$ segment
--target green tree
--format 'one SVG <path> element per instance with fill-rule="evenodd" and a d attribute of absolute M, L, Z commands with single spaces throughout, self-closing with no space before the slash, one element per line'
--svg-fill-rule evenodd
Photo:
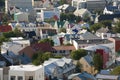
<path fill-rule="evenodd" d="M 0 45 L 4 42 L 9 40 L 10 39 L 3 37 L 5 36 L 0 36 Z"/>
<path fill-rule="evenodd" d="M 53 53 L 49 52 L 45 52 L 45 53 L 38 51 L 40 52 L 35 53 L 32 58 L 32 62 L 34 65 L 38 65 L 42 64 L 45 60 L 49 60 L 48 59 L 53 57 Z"/>
<path fill-rule="evenodd" d="M 96 23 L 90 26 L 90 30 L 95 32 L 102 27 L 104 27 L 104 25 L 100 23 Z"/>
<path fill-rule="evenodd" d="M 58 32 L 62 32 L 66 33 L 66 29 L 64 28 L 60 28 L 60 31 Z"/>
<path fill-rule="evenodd" d="M 112 22 L 111 20 L 104 20 L 99 23 L 102 23 L 105 27 L 109 27 L 111 30 L 111 26 Z"/>
<path fill-rule="evenodd" d="M 120 21 L 116 23 L 115 22 L 115 27 L 113 29 L 114 32 L 119 33 L 120 33 Z"/>
<path fill-rule="evenodd" d="M 60 0 L 60 5 L 66 4 L 67 3 L 66 0 Z"/>
<path fill-rule="evenodd" d="M 118 66 L 114 68 L 111 72 L 112 75 L 120 75 L 120 66 Z"/>
<path fill-rule="evenodd" d="M 77 60 L 78 60 L 82 57 L 86 55 L 87 55 L 87 51 L 83 49 L 79 49 L 79 50 L 72 51 L 71 54 L 70 54 L 72 59 Z"/>
<path fill-rule="evenodd" d="M 39 43 L 43 43 L 48 42 L 53 46 L 54 46 L 54 43 L 52 39 L 48 38 L 44 39 L 41 40 L 37 42 Z"/>
<path fill-rule="evenodd" d="M 81 69 L 82 65 L 78 62 L 77 61 L 76 68 L 75 69 L 76 73 L 80 73 L 81 71 Z"/>
<path fill-rule="evenodd" d="M 67 14 L 63 13 L 61 13 L 60 16 L 60 21 L 62 21 L 67 20 Z"/>
<path fill-rule="evenodd" d="M 95 67 L 96 70 L 101 71 L 99 70 L 103 69 L 103 61 L 102 57 L 99 53 L 95 53 L 93 57 L 93 63 Z"/>

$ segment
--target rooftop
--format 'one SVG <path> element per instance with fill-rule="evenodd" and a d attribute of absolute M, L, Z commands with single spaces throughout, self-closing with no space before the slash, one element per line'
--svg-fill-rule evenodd
<path fill-rule="evenodd" d="M 43 67 L 40 65 L 41 66 L 28 65 L 17 65 L 15 66 L 10 66 L 10 70 L 15 71 L 34 71 L 39 69 Z"/>
<path fill-rule="evenodd" d="M 99 79 L 104 79 L 113 80 L 117 80 L 119 76 L 113 75 L 107 75 L 97 74 L 96 78 Z"/>
<path fill-rule="evenodd" d="M 74 40 L 79 44 L 97 44 L 95 45 L 100 44 L 105 44 L 110 43 L 112 42 L 106 39 L 90 39 L 84 40 L 76 39 L 72 39 Z"/>

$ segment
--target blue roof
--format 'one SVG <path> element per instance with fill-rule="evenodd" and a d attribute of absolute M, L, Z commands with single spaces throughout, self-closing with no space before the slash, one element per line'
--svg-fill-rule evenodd
<path fill-rule="evenodd" d="M 23 55 L 19 55 L 19 59 L 20 59 L 22 64 L 27 64 L 31 63 L 32 60 L 25 54 Z"/>
<path fill-rule="evenodd" d="M 37 36 L 36 35 L 35 31 L 28 31 L 30 32 L 25 32 L 27 36 L 28 35 L 29 38 L 33 38 L 33 36 Z"/>
<path fill-rule="evenodd" d="M 84 58 L 88 63 L 88 64 L 92 66 L 93 64 L 93 60 L 91 56 L 90 55 L 86 55 Z"/>
<path fill-rule="evenodd" d="M 83 80 L 91 79 L 92 80 L 96 80 L 94 76 L 85 72 L 83 72 L 77 76 L 79 77 Z"/>
<path fill-rule="evenodd" d="M 111 11 L 118 10 L 118 6 L 107 6 L 107 8 L 106 6 L 107 10 Z"/>
<path fill-rule="evenodd" d="M 70 74 L 72 75 L 68 76 L 68 79 L 71 79 L 75 77 L 78 77 L 82 80 L 88 80 L 88 79 L 92 80 L 96 80 L 96 78 L 92 75 L 86 72 L 82 72 L 82 73 Z"/>
<path fill-rule="evenodd" d="M 50 64 L 46 66 L 45 65 L 45 69 L 44 67 L 46 75 L 51 75 L 56 67 L 56 66 L 58 66 L 53 63 Z"/>
<path fill-rule="evenodd" d="M 14 64 L 13 58 L 17 58 L 17 54 L 16 56 L 13 52 L 9 51 L 8 53 L 3 53 L 2 55 L 12 64 Z"/>

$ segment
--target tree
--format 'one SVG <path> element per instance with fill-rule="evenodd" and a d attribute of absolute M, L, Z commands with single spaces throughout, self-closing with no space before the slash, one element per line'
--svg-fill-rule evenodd
<path fill-rule="evenodd" d="M 117 33 L 120 33 L 120 21 L 116 23 L 115 22 L 115 26 L 113 30 L 113 31 Z"/>
<path fill-rule="evenodd" d="M 111 26 L 112 22 L 111 20 L 104 20 L 99 23 L 102 23 L 105 27 L 109 27 L 111 30 Z"/>
<path fill-rule="evenodd" d="M 102 27 L 104 27 L 104 25 L 100 23 L 96 23 L 90 26 L 90 30 L 95 32 Z"/>
<path fill-rule="evenodd" d="M 93 63 L 95 67 L 96 70 L 101 71 L 99 70 L 103 69 L 103 61 L 102 57 L 99 53 L 95 53 L 93 57 Z"/>
<path fill-rule="evenodd" d="M 60 15 L 60 21 L 63 21 L 67 19 L 67 15 L 68 14 L 62 13 Z"/>
<path fill-rule="evenodd" d="M 87 55 L 87 51 L 83 49 L 78 49 L 80 50 L 72 51 L 70 55 L 71 55 L 71 58 L 75 59 L 73 60 L 78 60 L 82 57 L 86 55 Z"/>
<path fill-rule="evenodd" d="M 49 42 L 53 47 L 54 45 L 54 43 L 52 39 L 48 38 L 44 39 L 43 39 L 37 42 L 42 43 Z"/>
<path fill-rule="evenodd" d="M 9 40 L 10 39 L 3 37 L 5 36 L 0 36 L 0 45 L 4 42 Z"/>
<path fill-rule="evenodd" d="M 77 61 L 76 68 L 75 67 L 76 71 L 75 69 L 76 73 L 80 73 L 81 71 L 81 69 L 82 65 L 78 62 L 80 61 Z"/>
<path fill-rule="evenodd" d="M 118 66 L 114 68 L 111 72 L 112 75 L 120 75 L 120 66 Z"/>
<path fill-rule="evenodd" d="M 45 53 L 38 51 L 40 52 L 35 53 L 32 58 L 32 62 L 34 65 L 38 65 L 42 64 L 45 60 L 49 60 L 48 59 L 53 57 L 53 53 L 49 52 L 45 52 Z"/>
<path fill-rule="evenodd" d="M 60 32 L 62 32 L 66 33 L 66 29 L 64 28 L 60 28 Z"/>

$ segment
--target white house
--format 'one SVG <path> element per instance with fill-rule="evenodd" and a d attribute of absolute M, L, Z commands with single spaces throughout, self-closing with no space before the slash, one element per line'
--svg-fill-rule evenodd
<path fill-rule="evenodd" d="M 107 39 L 111 37 L 116 37 L 116 34 L 115 34 L 108 29 L 108 27 L 104 28 L 105 27 L 101 27 L 101 28 L 97 30 L 95 34 L 99 37 L 101 37 L 103 39 Z"/>
<path fill-rule="evenodd" d="M 21 37 L 14 37 L 16 38 L 11 38 L 11 41 L 9 42 L 3 42 L 3 44 L 1 46 L 1 53 L 3 54 L 7 52 L 8 51 L 10 51 L 16 54 L 17 56 L 18 54 L 18 52 L 24 48 L 28 46 L 30 46 L 30 40 L 25 40 Z"/>
<path fill-rule="evenodd" d="M 86 16 L 91 17 L 91 13 L 86 9 L 85 9 L 81 8 L 83 9 L 78 9 L 74 11 L 74 15 L 77 16 L 81 16 L 83 18 Z"/>
<path fill-rule="evenodd" d="M 42 65 L 38 66 L 30 65 L 20 65 L 16 66 L 10 66 L 9 73 L 9 79 L 7 80 L 44 80 L 44 67 Z"/>

